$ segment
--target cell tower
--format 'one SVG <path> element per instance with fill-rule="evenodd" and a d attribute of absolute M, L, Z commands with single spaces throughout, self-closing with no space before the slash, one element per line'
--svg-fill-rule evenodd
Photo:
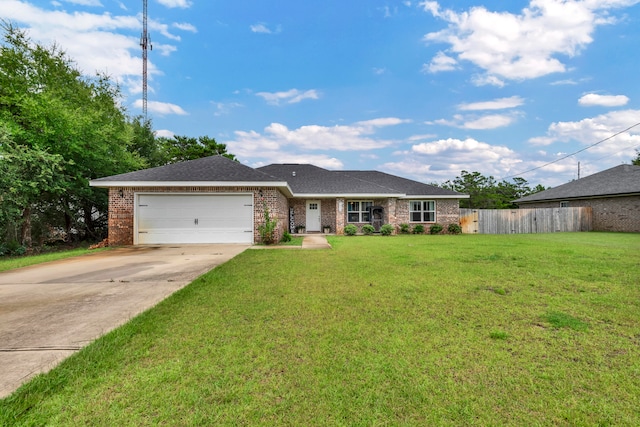
<path fill-rule="evenodd" d="M 143 85 L 142 91 L 143 101 L 143 115 L 146 122 L 147 117 L 147 67 L 148 49 L 152 47 L 148 33 L 147 24 L 148 9 L 147 11 L 148 4 L 147 0 L 143 0 L 143 29 L 140 42 L 140 46 L 142 47 L 142 53 L 143 71 L 142 75 L 143 79 L 142 85 Z"/>

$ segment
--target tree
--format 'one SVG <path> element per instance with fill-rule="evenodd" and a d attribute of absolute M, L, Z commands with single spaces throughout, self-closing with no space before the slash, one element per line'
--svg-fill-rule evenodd
<path fill-rule="evenodd" d="M 145 163 L 145 167 L 155 167 L 164 165 L 166 160 L 161 150 L 152 128 L 152 123 L 150 119 L 145 119 L 141 116 L 136 116 L 129 121 L 129 125 L 132 133 L 132 138 L 131 151 L 137 154 Z"/>
<path fill-rule="evenodd" d="M 0 177 L 0 219 L 5 226 L 5 239 L 18 241 L 27 247 L 31 247 L 31 221 L 32 209 L 41 202 L 43 194 L 51 196 L 58 196 L 63 192 L 63 188 L 60 184 L 64 168 L 64 161 L 61 155 L 47 153 L 45 150 L 19 145 L 12 141 L 6 129 L 0 127 Z M 6 236 L 7 229 L 18 231 L 20 235 Z"/>
<path fill-rule="evenodd" d="M 41 189 L 36 206 L 50 225 L 63 225 L 69 232 L 72 228 L 80 230 L 82 237 L 98 237 L 95 225 L 98 216 L 107 212 L 107 194 L 102 190 L 89 187 L 89 179 L 131 171 L 145 166 L 138 154 L 128 151 L 133 135 L 120 101 L 121 97 L 119 89 L 107 76 L 83 77 L 63 51 L 56 46 L 46 47 L 31 42 L 24 32 L 8 24 L 3 24 L 3 42 L 0 48 L 0 124 L 11 137 L 10 153 L 16 161 L 23 156 L 23 167 L 36 158 L 51 161 L 47 165 L 52 166 L 53 159 L 57 159 L 61 170 L 56 176 L 56 192 L 45 186 Z M 38 188 L 36 177 L 24 176 L 26 186 Z M 30 219 L 23 216 L 22 225 L 29 227 Z M 25 229 L 23 239 L 28 243 L 30 231 Z"/>
<path fill-rule="evenodd" d="M 216 155 L 221 155 L 230 159 L 237 161 L 236 156 L 227 152 L 226 144 L 218 144 L 215 139 L 207 136 L 201 136 L 197 138 L 184 136 L 175 136 L 171 138 L 160 137 L 158 140 L 159 149 L 164 159 L 163 164 L 169 164 Z"/>
<path fill-rule="evenodd" d="M 468 172 L 463 170 L 460 176 L 456 177 L 453 181 L 447 181 L 441 186 L 470 196 L 470 199 L 462 199 L 460 202 L 460 208 L 489 209 L 505 209 L 518 208 L 513 202 L 513 200 L 544 190 L 543 186 L 539 185 L 532 189 L 528 186 L 527 182 L 524 178 L 516 177 L 511 182 L 504 180 L 498 183 L 493 176 L 486 177 L 478 172 Z"/>
<path fill-rule="evenodd" d="M 636 154 L 637 154 L 635 158 L 633 159 L 632 160 L 632 165 L 640 166 L 640 150 L 636 150 Z"/>

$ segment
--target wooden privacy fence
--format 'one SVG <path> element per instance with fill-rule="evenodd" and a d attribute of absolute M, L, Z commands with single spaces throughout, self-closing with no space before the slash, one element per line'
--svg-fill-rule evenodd
<path fill-rule="evenodd" d="M 463 233 L 492 234 L 515 234 L 538 233 L 592 231 L 592 207 L 565 207 L 560 208 L 509 209 L 460 209 L 460 222 Z"/>

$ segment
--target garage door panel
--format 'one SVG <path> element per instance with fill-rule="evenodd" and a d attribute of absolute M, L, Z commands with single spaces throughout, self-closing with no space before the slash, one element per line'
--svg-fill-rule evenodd
<path fill-rule="evenodd" d="M 252 195 L 248 194 L 200 195 L 162 195 L 158 194 L 146 195 L 139 195 L 137 213 L 138 244 L 156 244 L 203 243 L 253 243 L 253 216 Z"/>

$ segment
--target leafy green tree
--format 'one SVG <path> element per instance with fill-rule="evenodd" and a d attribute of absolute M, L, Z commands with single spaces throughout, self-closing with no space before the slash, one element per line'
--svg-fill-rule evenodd
<path fill-rule="evenodd" d="M 49 153 L 45 150 L 19 145 L 12 141 L 7 129 L 0 127 L 0 179 L 0 219 L 5 226 L 5 235 L 3 240 L 15 240 L 28 247 L 31 247 L 31 224 L 32 210 L 40 203 L 44 194 L 55 197 L 61 195 L 64 189 L 60 184 L 63 178 L 64 160 L 60 155 Z M 19 235 L 7 236 L 7 230 L 19 231 Z"/>
<path fill-rule="evenodd" d="M 152 126 L 152 121 L 141 116 L 136 116 L 129 121 L 129 125 L 132 133 L 132 138 L 131 151 L 137 154 L 145 163 L 145 167 L 155 167 L 165 165 L 165 157 L 161 151 L 158 141 L 155 136 Z"/>
<path fill-rule="evenodd" d="M 470 199 L 462 199 L 460 202 L 460 208 L 489 209 L 505 209 L 518 208 L 512 201 L 525 196 L 546 189 L 540 185 L 531 190 L 527 181 L 523 178 L 517 177 L 510 181 L 504 180 L 498 183 L 493 176 L 486 177 L 478 172 L 468 172 L 463 170 L 460 176 L 456 177 L 453 181 L 447 181 L 441 186 L 458 192 L 470 195 Z"/>
<path fill-rule="evenodd" d="M 120 89 L 102 74 L 92 78 L 83 77 L 63 51 L 56 46 L 46 47 L 31 42 L 24 32 L 8 24 L 2 24 L 4 32 L 0 52 L 0 124 L 9 133 L 16 148 L 12 152 L 13 156 L 25 156 L 24 165 L 33 156 L 56 156 L 62 169 L 56 177 L 56 186 L 63 191 L 48 191 L 47 187 L 41 188 L 38 209 L 52 226 L 64 225 L 68 232 L 73 228 L 81 231 L 82 237 L 97 237 L 95 223 L 100 214 L 107 213 L 107 194 L 102 190 L 89 187 L 89 179 L 140 169 L 144 164 L 138 154 L 130 151 L 132 131 L 122 107 Z M 22 217 L 23 225 L 29 226 L 28 218 Z M 23 238 L 28 241 L 29 230 L 25 230 Z M 37 188 L 37 180 L 29 184 Z"/>
<path fill-rule="evenodd" d="M 640 150 L 636 150 L 636 154 L 637 154 L 635 158 L 633 159 L 632 160 L 632 165 L 640 166 Z"/>
<path fill-rule="evenodd" d="M 159 148 L 164 160 L 162 164 L 169 164 L 216 155 L 221 155 L 230 159 L 237 161 L 235 155 L 228 153 L 226 145 L 217 143 L 214 138 L 206 136 L 195 137 L 177 136 L 171 138 L 161 137 L 157 139 Z"/>

